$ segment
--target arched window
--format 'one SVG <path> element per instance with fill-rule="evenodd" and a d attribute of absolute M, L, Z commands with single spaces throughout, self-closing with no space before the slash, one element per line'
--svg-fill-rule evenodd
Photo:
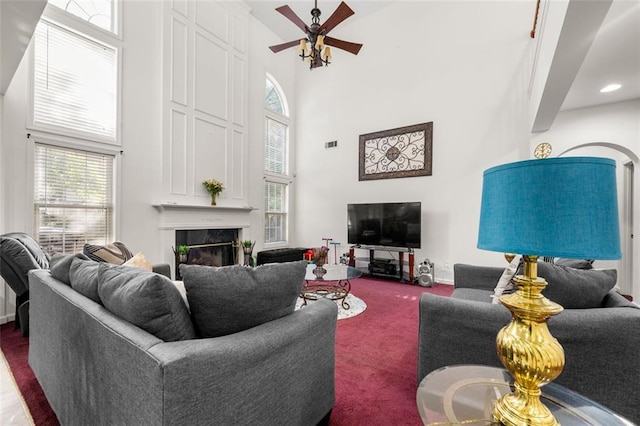
<path fill-rule="evenodd" d="M 264 120 L 265 128 L 265 161 L 264 172 L 265 176 L 264 197 L 264 232 L 265 244 L 271 244 L 286 243 L 288 236 L 287 230 L 288 218 L 288 189 L 290 181 L 288 160 L 289 136 L 289 120 L 287 104 L 283 93 L 278 84 L 271 76 L 267 75 L 265 89 L 265 116 Z"/>

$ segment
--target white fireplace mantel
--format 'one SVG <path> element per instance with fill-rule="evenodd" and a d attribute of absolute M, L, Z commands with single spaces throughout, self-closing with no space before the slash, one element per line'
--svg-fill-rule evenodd
<path fill-rule="evenodd" d="M 182 204 L 174 203 L 158 203 L 156 204 L 152 204 L 152 206 L 161 211 L 166 210 L 179 209 L 177 210 L 194 209 L 201 209 L 224 210 L 233 210 L 248 211 L 257 210 L 257 208 L 248 206 L 221 206 L 199 205 Z"/>
<path fill-rule="evenodd" d="M 249 215 L 252 211 L 258 209 L 248 206 L 222 206 L 194 205 L 167 203 L 160 203 L 151 205 L 158 210 L 160 214 L 159 228 L 168 230 L 183 229 L 204 229 L 217 228 L 221 229 L 234 228 L 248 228 L 250 225 Z"/>

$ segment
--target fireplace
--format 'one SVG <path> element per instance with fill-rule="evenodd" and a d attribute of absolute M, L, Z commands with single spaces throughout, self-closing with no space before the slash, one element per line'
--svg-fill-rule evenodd
<path fill-rule="evenodd" d="M 179 265 L 183 263 L 194 265 L 217 266 L 225 266 L 238 264 L 238 250 L 237 243 L 239 236 L 239 229 L 195 229 L 181 230 L 179 229 L 175 231 L 175 241 L 176 247 L 183 245 L 188 246 L 188 253 L 185 259 L 181 259 L 176 252 L 175 261 L 176 280 L 181 280 Z"/>

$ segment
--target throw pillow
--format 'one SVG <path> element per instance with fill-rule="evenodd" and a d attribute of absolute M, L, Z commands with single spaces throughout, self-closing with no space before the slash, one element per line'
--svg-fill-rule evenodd
<path fill-rule="evenodd" d="M 202 337 L 215 337 L 239 332 L 290 314 L 295 311 L 295 304 L 303 286 L 307 262 L 302 260 L 293 262 L 265 264 L 254 268 L 241 266 L 214 267 L 180 264 L 180 272 L 186 289 L 187 297 L 196 328 Z"/>
<path fill-rule="evenodd" d="M 516 286 L 511 281 L 514 276 L 517 272 L 521 264 L 522 256 L 517 254 L 503 272 L 494 290 L 494 294 L 492 296 L 492 303 L 496 304 L 500 303 L 500 297 L 502 294 L 506 294 L 514 292 L 516 290 Z"/>
<path fill-rule="evenodd" d="M 607 293 L 613 289 L 617 280 L 617 270 L 585 270 L 556 265 L 544 262 L 538 262 L 538 276 L 545 278 L 549 285 L 542 292 L 547 298 L 561 305 L 567 309 L 583 309 L 600 307 Z"/>
<path fill-rule="evenodd" d="M 122 243 L 117 241 L 113 243 L 104 245 L 99 245 L 85 244 L 83 248 L 83 253 L 92 260 L 99 262 L 105 262 L 117 265 L 121 265 L 125 262 L 133 257 L 133 255 L 129 249 Z"/>
<path fill-rule="evenodd" d="M 196 337 L 193 325 L 187 309 L 178 290 L 169 279 L 161 275 L 133 267 L 110 265 L 102 262 L 99 266 L 98 279 L 98 292 L 105 308 L 117 316 L 148 332 L 165 341 L 174 341 L 192 339 Z"/>
<path fill-rule="evenodd" d="M 588 270 L 593 269 L 593 264 L 594 260 L 584 259 L 575 259 L 559 258 L 552 262 L 556 265 L 564 266 L 573 268 L 580 269 Z"/>
<path fill-rule="evenodd" d="M 139 252 L 134 256 L 130 259 L 126 261 L 123 265 L 130 266 L 145 270 L 152 273 L 153 268 L 151 263 L 146 259 L 143 253 Z"/>
<path fill-rule="evenodd" d="M 49 268 L 52 276 L 62 282 L 66 284 L 70 285 L 70 280 L 69 273 L 72 262 L 74 258 L 78 258 L 88 260 L 86 256 L 81 253 L 75 254 L 54 254 L 51 259 Z"/>
<path fill-rule="evenodd" d="M 97 303 L 101 303 L 100 297 L 98 293 L 98 269 L 99 263 L 89 260 L 85 260 L 77 257 L 73 257 L 69 271 L 70 285 L 74 290 Z"/>

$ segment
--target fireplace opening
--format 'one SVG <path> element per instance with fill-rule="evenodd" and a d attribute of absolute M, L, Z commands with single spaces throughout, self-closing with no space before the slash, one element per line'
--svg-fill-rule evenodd
<path fill-rule="evenodd" d="M 176 230 L 175 243 L 176 241 L 176 248 L 183 245 L 188 247 L 188 252 L 185 259 L 180 257 L 176 249 L 175 263 L 176 279 L 181 280 L 179 265 L 184 263 L 194 265 L 217 266 L 226 266 L 238 264 L 237 254 L 238 250 L 236 245 L 239 237 L 239 229 L 198 229 L 196 230 Z"/>

